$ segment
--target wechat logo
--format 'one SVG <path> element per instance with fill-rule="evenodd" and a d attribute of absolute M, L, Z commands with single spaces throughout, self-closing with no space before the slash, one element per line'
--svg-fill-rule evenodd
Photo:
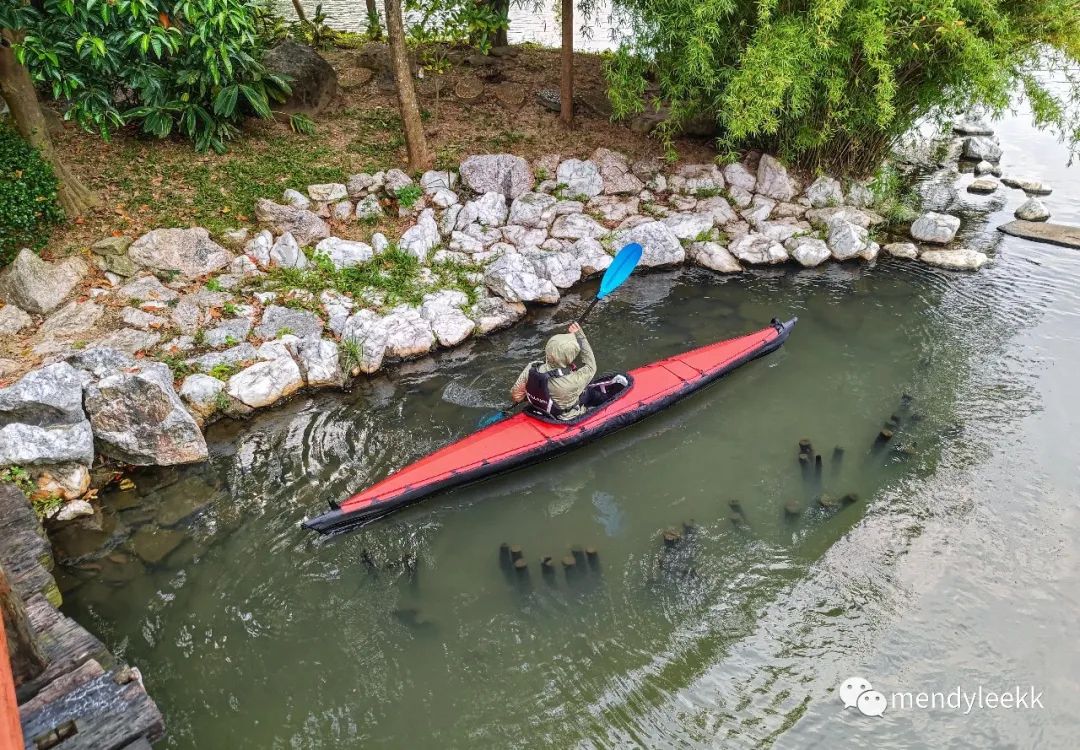
<path fill-rule="evenodd" d="M 885 695 L 879 691 L 875 690 L 867 679 L 860 677 L 850 677 L 842 683 L 838 692 L 845 709 L 855 707 L 865 716 L 882 716 L 886 709 L 887 703 Z"/>

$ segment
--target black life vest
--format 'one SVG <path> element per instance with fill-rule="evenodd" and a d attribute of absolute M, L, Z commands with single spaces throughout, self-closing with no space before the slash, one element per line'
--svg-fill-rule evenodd
<path fill-rule="evenodd" d="M 533 408 L 556 419 L 566 410 L 556 404 L 551 397 L 549 386 L 551 380 L 571 373 L 573 368 L 559 369 L 552 369 L 542 373 L 539 369 L 541 363 L 533 363 L 530 368 L 525 387 L 526 397 Z"/>

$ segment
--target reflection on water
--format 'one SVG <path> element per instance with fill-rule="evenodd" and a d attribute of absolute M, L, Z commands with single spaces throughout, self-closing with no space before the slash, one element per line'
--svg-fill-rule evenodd
<path fill-rule="evenodd" d="M 800 316 L 787 346 L 649 420 L 555 460 L 428 501 L 355 533 L 323 541 L 298 529 L 300 519 L 471 429 L 546 338 L 580 313 L 591 290 L 583 289 L 557 308 L 536 310 L 520 328 L 382 373 L 345 394 L 307 395 L 247 422 L 221 422 L 210 430 L 212 460 L 204 466 L 143 473 L 135 491 L 107 494 L 104 530 L 116 551 L 83 570 L 69 570 L 67 608 L 142 670 L 169 723 L 168 748 L 305 748 L 512 746 L 842 746 L 868 726 L 840 710 L 832 688 L 854 672 L 894 689 L 950 689 L 955 682 L 1045 682 L 1059 698 L 1044 714 L 937 717 L 885 714 L 862 745 L 1063 746 L 1076 730 L 1077 658 L 1064 636 L 1077 611 L 1077 409 L 1074 405 L 1080 255 L 997 235 L 969 222 L 967 241 L 989 247 L 996 263 L 978 275 L 948 274 L 885 260 L 872 269 L 851 265 L 721 278 L 700 270 L 635 276 L 588 325 L 603 367 L 627 367 L 760 326 L 773 316 Z M 597 548 L 599 567 L 544 577 L 540 556 L 565 557 L 577 545 Z M 1076 188 L 1048 168 L 1056 193 L 1046 200 L 1062 219 L 1077 220 Z M 499 544 L 521 544 L 530 569 L 521 577 L 499 567 Z M 1006 157 L 1030 169 L 1033 142 L 1005 129 Z M 820 478 L 798 464 L 798 442 L 805 437 L 823 458 Z M 1020 200 L 1008 192 L 990 218 L 1002 219 Z M 892 441 L 875 441 L 887 420 L 898 422 Z M 660 537 L 668 529 L 681 539 L 669 548 Z"/>

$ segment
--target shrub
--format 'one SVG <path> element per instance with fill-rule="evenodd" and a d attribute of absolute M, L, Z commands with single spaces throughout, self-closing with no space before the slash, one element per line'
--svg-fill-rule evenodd
<path fill-rule="evenodd" d="M 8 264 L 22 247 L 29 247 L 36 250 L 44 245 L 48 236 L 48 226 L 62 220 L 63 214 L 57 202 L 57 181 L 50 165 L 41 157 L 39 152 L 24 141 L 19 134 L 5 124 L 0 123 L 0 266 Z"/>
<path fill-rule="evenodd" d="M 925 117 L 942 120 L 980 105 L 999 112 L 1008 109 L 1021 91 L 1032 106 L 1036 125 L 1053 127 L 1074 145 L 1080 138 L 1080 77 L 1074 61 L 1080 56 L 1080 6 L 1072 0 L 806 0 L 729 0 L 704 4 L 697 0 L 614 0 L 627 23 L 629 40 L 609 62 L 607 70 L 615 113 L 622 117 L 645 109 L 649 80 L 655 76 L 661 99 L 670 106 L 671 116 L 658 131 L 669 144 L 681 125 L 702 112 L 717 119 L 721 152 L 727 154 L 749 145 L 759 145 L 805 167 L 863 175 L 871 173 L 898 138 Z M 1042 83 L 1057 77 L 1052 89 Z"/>

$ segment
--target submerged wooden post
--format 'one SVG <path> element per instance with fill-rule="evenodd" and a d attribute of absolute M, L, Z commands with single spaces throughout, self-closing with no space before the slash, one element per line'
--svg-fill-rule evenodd
<path fill-rule="evenodd" d="M 798 458 L 801 474 L 804 481 L 809 481 L 811 478 L 811 459 L 809 455 L 805 453 L 799 453 Z"/>
<path fill-rule="evenodd" d="M 681 535 L 673 529 L 666 529 L 661 536 L 665 547 L 670 548 L 676 546 L 681 539 Z"/>
<path fill-rule="evenodd" d="M 584 548 L 578 545 L 576 545 L 571 547 L 571 553 L 573 556 L 575 561 L 579 568 L 585 564 L 585 553 Z"/>
<path fill-rule="evenodd" d="M 527 575 L 528 571 L 527 562 L 522 558 L 518 558 L 520 559 L 515 560 L 513 564 L 514 570 L 520 575 Z"/>
<path fill-rule="evenodd" d="M 845 452 L 843 447 L 839 445 L 834 447 L 832 455 L 832 467 L 834 471 L 837 471 L 841 466 Z"/>
<path fill-rule="evenodd" d="M 523 548 L 519 545 L 514 545 L 510 547 L 510 555 L 512 561 L 517 561 L 523 559 Z"/>
<path fill-rule="evenodd" d="M 799 454 L 812 454 L 813 452 L 812 442 L 808 438 L 804 438 L 799 440 L 798 447 L 799 445 Z"/>
<path fill-rule="evenodd" d="M 859 498 L 858 493 L 848 493 L 841 497 L 841 503 L 845 506 L 858 502 Z"/>
<path fill-rule="evenodd" d="M 572 580 L 576 573 L 576 561 L 572 555 L 568 555 L 563 557 L 561 561 L 567 580 Z"/>
<path fill-rule="evenodd" d="M 555 568 L 553 558 L 549 555 L 544 555 L 540 560 L 541 573 L 544 578 L 550 582 L 554 582 Z"/>
<path fill-rule="evenodd" d="M 814 458 L 814 473 L 815 481 L 820 484 L 823 472 L 823 463 L 821 454 L 816 454 Z"/>
<path fill-rule="evenodd" d="M 585 552 L 589 566 L 595 571 L 599 569 L 598 550 L 594 547 L 586 547 Z"/>
<path fill-rule="evenodd" d="M 789 499 L 784 506 L 785 515 L 790 519 L 796 518 L 802 515 L 803 509 L 802 503 L 795 499 Z"/>
<path fill-rule="evenodd" d="M 500 544 L 499 551 L 499 566 L 504 569 L 509 569 L 512 563 L 509 544 L 505 542 Z"/>

